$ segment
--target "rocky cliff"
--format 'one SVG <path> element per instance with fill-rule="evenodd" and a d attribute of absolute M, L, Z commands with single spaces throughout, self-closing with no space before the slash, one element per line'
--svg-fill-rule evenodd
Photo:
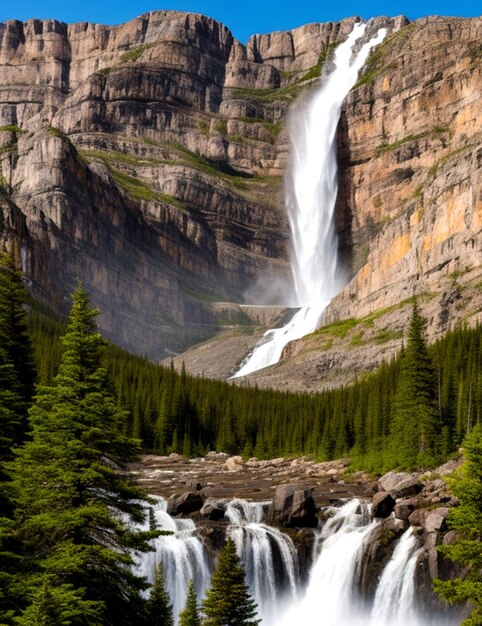
<path fill-rule="evenodd" d="M 35 295 L 61 312 L 68 306 L 67 295 L 80 277 L 102 311 L 101 324 L 105 334 L 127 348 L 156 358 L 178 352 L 234 322 L 248 324 L 252 318 L 242 308 L 213 304 L 222 301 L 241 302 L 248 287 L 289 276 L 287 257 L 288 228 L 282 201 L 282 177 L 287 164 L 288 142 L 284 121 L 290 104 L 319 82 L 334 48 L 352 29 L 354 17 L 338 23 L 312 24 L 287 32 L 252 37 L 245 46 L 236 41 L 225 26 L 199 15 L 159 10 L 117 27 L 35 20 L 0 24 L 0 141 L 2 240 L 22 264 Z M 340 184 L 337 219 L 342 252 L 354 278 L 329 309 L 326 321 L 367 314 L 399 303 L 415 291 L 436 294 L 433 327 L 440 333 L 454 317 L 450 302 L 475 320 L 481 303 L 466 307 L 463 299 L 476 292 L 481 261 L 480 106 L 482 20 L 432 18 L 409 24 L 405 18 L 376 18 L 368 32 L 387 25 L 390 35 L 371 56 L 357 85 L 346 101 L 339 130 Z M 272 324 L 280 310 L 263 322 Z"/>

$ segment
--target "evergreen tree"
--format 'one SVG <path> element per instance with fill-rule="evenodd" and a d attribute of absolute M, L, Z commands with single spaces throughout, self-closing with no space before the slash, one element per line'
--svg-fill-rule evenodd
<path fill-rule="evenodd" d="M 142 520 L 143 512 L 139 503 L 140 493 L 119 471 L 118 463 L 128 459 L 136 450 L 135 442 L 123 437 L 125 412 L 118 407 L 107 385 L 105 371 L 99 364 L 104 341 L 96 330 L 95 320 L 97 312 L 90 309 L 87 295 L 80 285 L 75 292 L 66 333 L 62 341 L 63 349 L 59 371 L 52 386 L 39 387 L 35 402 L 30 411 L 31 439 L 18 452 L 13 466 L 16 501 L 17 538 L 22 544 L 24 556 L 17 583 L 27 598 L 27 615 L 41 605 L 45 580 L 49 580 L 49 590 L 54 589 L 58 605 L 62 605 L 60 596 L 77 598 L 71 609 L 76 614 L 70 617 L 72 624 L 91 624 L 91 613 L 98 613 L 104 623 L 127 624 L 135 623 L 142 606 L 140 591 L 146 585 L 130 571 L 130 548 L 148 549 L 146 541 L 152 535 L 130 531 L 124 519 Z"/>
<path fill-rule="evenodd" d="M 9 623 L 16 602 L 11 589 L 12 576 L 17 565 L 18 557 L 16 543 L 14 537 L 13 508 L 9 463 L 14 458 L 13 447 L 22 441 L 25 435 L 28 408 L 32 397 L 35 374 L 32 349 L 28 333 L 27 315 L 24 306 L 27 301 L 27 294 L 21 274 L 16 270 L 11 257 L 4 255 L 0 257 L 0 622 Z"/>
<path fill-rule="evenodd" d="M 165 589 L 163 573 L 161 564 L 159 565 L 156 572 L 156 580 L 151 590 L 149 598 L 146 604 L 145 610 L 146 620 L 145 619 L 146 626 L 174 626 L 173 613 L 172 605 L 170 604 L 169 597 Z"/>
<path fill-rule="evenodd" d="M 482 424 L 479 423 L 466 439 L 464 444 L 465 462 L 460 471 L 455 473 L 450 479 L 451 492 L 459 498 L 459 506 L 452 508 L 448 518 L 448 525 L 459 533 L 458 541 L 451 545 L 437 546 L 443 555 L 455 562 L 468 568 L 467 576 L 446 581 L 439 580 L 434 582 L 435 589 L 447 602 L 452 603 L 468 602 L 472 605 L 473 609 L 469 616 L 462 622 L 463 626 L 480 626 L 482 622 L 482 470 Z"/>
<path fill-rule="evenodd" d="M 16 442 L 21 441 L 25 433 L 27 413 L 33 395 L 36 376 L 32 347 L 28 331 L 28 321 L 25 306 L 29 299 L 21 272 L 17 270 L 11 257 L 3 254 L 0 258 L 0 344 L 2 351 L 1 364 L 8 363 L 12 367 L 14 379 L 9 384 L 9 389 L 12 394 L 12 407 L 16 412 L 19 420 L 14 432 Z"/>
<path fill-rule="evenodd" d="M 201 626 L 201 621 L 198 610 L 197 599 L 192 579 L 189 584 L 187 597 L 186 604 L 184 610 L 180 612 L 179 619 L 179 626 Z"/>
<path fill-rule="evenodd" d="M 234 541 L 229 538 L 220 554 L 219 559 L 211 580 L 211 587 L 208 591 L 205 599 L 202 603 L 202 609 L 206 617 L 202 626 L 257 626 L 260 622 L 257 618 L 257 606 L 249 594 L 245 579 L 245 572 L 236 553 Z"/>
<path fill-rule="evenodd" d="M 436 390 L 436 384 L 435 373 L 425 340 L 424 333 L 424 321 L 419 312 L 415 301 L 409 328 L 407 347 L 402 356 L 398 388 L 394 402 L 392 429 L 392 444 L 395 460 L 398 465 L 407 468 L 418 467 L 433 463 L 436 444 L 437 407 L 435 394 Z"/>

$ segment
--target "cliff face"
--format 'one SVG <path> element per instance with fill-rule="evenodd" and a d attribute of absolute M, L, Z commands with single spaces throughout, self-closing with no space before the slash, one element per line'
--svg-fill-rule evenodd
<path fill-rule="evenodd" d="M 225 307 L 213 306 L 216 301 L 242 301 L 245 289 L 272 276 L 286 278 L 288 228 L 282 201 L 282 177 L 287 163 L 288 141 L 283 121 L 290 104 L 318 82 L 335 46 L 351 32 L 354 18 L 337 23 L 309 25 L 287 32 L 252 37 L 243 47 L 221 23 L 199 15 L 163 11 L 150 13 L 117 27 L 35 20 L 0 24 L 0 142 L 2 241 L 21 261 L 35 295 L 62 312 L 68 307 L 67 295 L 80 277 L 102 311 L 101 326 L 106 335 L 128 348 L 155 358 L 177 352 L 212 334 L 225 323 Z M 347 99 L 339 132 L 341 176 L 337 218 L 343 252 L 355 277 L 329 309 L 326 320 L 362 314 L 400 301 L 414 290 L 443 292 L 440 286 L 448 275 L 480 266 L 480 229 L 482 222 L 480 179 L 480 48 L 481 20 L 431 19 L 408 25 L 406 18 L 376 18 L 368 31 L 387 26 L 391 35 L 371 57 L 360 82 Z"/>
<path fill-rule="evenodd" d="M 425 18 L 389 36 L 372 56 L 359 81 L 360 86 L 351 92 L 345 104 L 343 119 L 339 129 L 341 186 L 338 208 L 345 246 L 351 252 L 354 279 L 332 305 L 327 318 L 362 316 L 375 310 L 395 304 L 415 293 L 440 293 L 451 289 L 446 280 L 470 272 L 472 280 L 479 279 L 482 260 L 482 117 L 482 70 L 481 57 L 482 20 Z M 445 330 L 448 322 L 447 316 L 441 315 L 432 325 L 432 333 Z M 481 317 L 479 308 L 465 312 L 470 316 Z"/>

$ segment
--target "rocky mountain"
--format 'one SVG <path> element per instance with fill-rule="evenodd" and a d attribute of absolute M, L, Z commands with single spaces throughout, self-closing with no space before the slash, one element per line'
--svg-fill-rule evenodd
<path fill-rule="evenodd" d="M 191 370 L 208 370 L 223 352 L 223 370 L 212 375 L 226 375 L 253 341 L 252 327 L 274 325 L 284 315 L 281 308 L 258 309 L 243 305 L 247 289 L 251 295 L 288 278 L 288 226 L 283 207 L 283 177 L 288 158 L 287 113 L 291 104 L 315 86 L 328 67 L 333 49 L 352 29 L 355 17 L 336 23 L 312 24 L 290 31 L 252 37 L 245 46 L 235 40 L 227 27 L 200 15 L 158 10 L 116 27 L 35 20 L 0 24 L 0 96 L 1 240 L 22 264 L 35 296 L 58 311 L 65 311 L 71 289 L 80 277 L 102 312 L 101 325 L 106 335 L 130 350 L 156 358 L 178 353 L 224 328 L 223 342 L 215 342 L 202 364 L 192 363 Z M 376 318 L 365 330 L 353 323 L 345 337 L 321 335 L 288 347 L 293 357 L 307 349 L 309 374 L 298 368 L 298 385 L 307 387 L 323 374 L 324 363 L 349 352 L 343 342 L 374 345 L 368 359 L 356 357 L 353 368 L 372 366 L 400 344 L 404 300 L 417 291 L 430 308 L 432 336 L 444 331 L 456 318 L 478 319 L 482 306 L 480 285 L 482 206 L 480 132 L 482 19 L 426 18 L 410 24 L 403 17 L 371 21 L 368 36 L 381 26 L 388 26 L 389 36 L 370 56 L 359 81 L 346 100 L 339 130 L 340 191 L 336 213 L 341 252 L 354 278 L 328 309 L 326 321 Z M 284 378 L 282 363 L 269 380 L 278 385 Z M 280 290 L 273 289 L 265 303 L 275 303 Z M 384 341 L 370 341 L 370 332 L 383 335 Z M 231 353 L 226 356 L 226 333 L 230 334 Z"/>

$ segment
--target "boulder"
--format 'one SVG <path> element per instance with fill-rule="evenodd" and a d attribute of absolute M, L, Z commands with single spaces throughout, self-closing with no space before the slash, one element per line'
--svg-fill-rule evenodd
<path fill-rule="evenodd" d="M 415 509 L 415 505 L 409 501 L 402 501 L 395 504 L 394 510 L 394 514 L 396 518 L 404 521 L 408 521 L 410 516 Z"/>
<path fill-rule="evenodd" d="M 409 521 L 410 525 L 414 526 L 423 527 L 425 523 L 425 519 L 428 513 L 429 512 L 425 509 L 416 509 L 409 517 Z"/>
<path fill-rule="evenodd" d="M 446 527 L 446 518 L 449 512 L 449 507 L 440 507 L 439 508 L 429 511 L 425 519 L 424 528 L 427 533 L 441 531 Z"/>
<path fill-rule="evenodd" d="M 223 502 L 207 501 L 203 506 L 200 511 L 200 515 L 204 518 L 213 521 L 218 521 L 224 518 L 226 507 Z"/>
<path fill-rule="evenodd" d="M 241 456 L 235 456 L 228 458 L 225 463 L 225 467 L 230 471 L 238 471 L 242 470 L 244 466 L 244 462 Z"/>
<path fill-rule="evenodd" d="M 212 460 L 219 461 L 226 460 L 229 456 L 229 454 L 222 452 L 211 451 L 207 453 L 205 458 L 212 461 Z"/>
<path fill-rule="evenodd" d="M 383 491 L 390 492 L 394 490 L 397 485 L 404 480 L 411 477 L 409 473 L 403 472 L 397 472 L 389 471 L 377 481 L 377 491 Z"/>
<path fill-rule="evenodd" d="M 200 510 L 203 506 L 204 502 L 204 497 L 199 491 L 195 492 L 186 492 L 180 495 L 173 495 L 168 499 L 167 508 L 167 513 L 172 516 L 181 515 L 188 515 Z"/>
<path fill-rule="evenodd" d="M 417 495 L 423 489 L 423 485 L 419 479 L 414 477 L 410 477 L 401 481 L 394 486 L 390 491 L 392 495 L 395 499 L 411 497 Z"/>
<path fill-rule="evenodd" d="M 372 601 L 383 570 L 393 554 L 394 548 L 397 540 L 406 528 L 406 524 L 392 517 L 383 520 L 377 525 L 366 539 L 361 548 L 362 552 L 357 560 L 356 575 L 356 587 L 361 594 L 361 598 L 365 601 Z"/>
<path fill-rule="evenodd" d="M 383 491 L 375 494 L 373 498 L 372 505 L 372 513 L 374 517 L 381 518 L 385 518 L 389 516 L 393 510 L 395 505 L 395 501 L 390 493 Z"/>
<path fill-rule="evenodd" d="M 301 485 L 285 484 L 277 487 L 272 503 L 270 506 L 267 517 L 267 523 L 269 524 L 293 528 L 297 527 L 299 528 L 308 527 L 312 528 L 317 526 L 318 518 L 317 520 L 315 505 L 312 494 L 313 488 Z"/>

